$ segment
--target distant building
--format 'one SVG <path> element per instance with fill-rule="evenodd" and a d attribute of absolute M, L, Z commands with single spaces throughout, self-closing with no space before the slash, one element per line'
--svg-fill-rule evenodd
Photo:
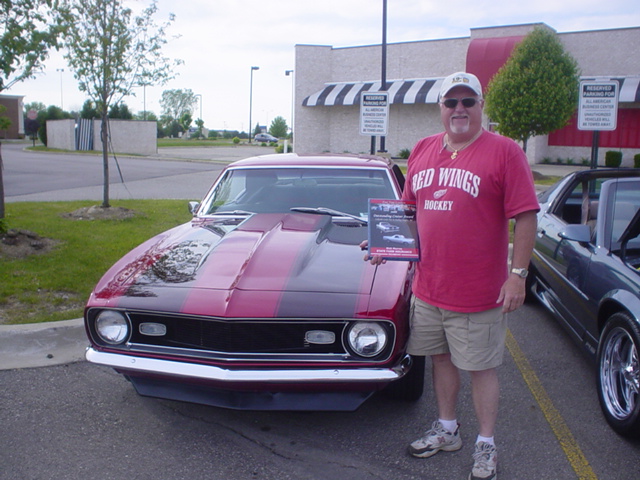
<path fill-rule="evenodd" d="M 386 149 L 393 157 L 403 149 L 411 149 L 420 138 L 442 130 L 437 102 L 440 83 L 444 77 L 456 71 L 467 71 L 477 75 L 485 89 L 490 79 L 507 60 L 516 44 L 536 27 L 552 28 L 542 23 L 472 29 L 469 37 L 388 44 L 386 75 L 390 101 L 388 134 L 386 138 Z M 369 153 L 371 145 L 371 137 L 360 135 L 360 92 L 377 92 L 381 86 L 381 45 L 338 48 L 313 45 L 297 45 L 295 69 L 295 149 L 297 153 L 328 152 Z M 618 79 L 620 86 L 617 130 L 600 134 L 600 149 L 623 150 L 623 165 L 629 165 L 634 154 L 640 153 L 640 58 L 635 49 L 640 43 L 640 27 L 564 33 L 557 34 L 565 48 L 577 61 L 583 78 L 604 77 Z M 577 164 L 590 157 L 592 132 L 578 130 L 574 123 L 547 136 L 533 137 L 528 144 L 529 163 L 539 163 L 546 159 L 572 159 Z M 599 153 L 600 164 L 604 162 L 604 153 Z"/>
<path fill-rule="evenodd" d="M 0 133 L 0 139 L 15 139 L 24 138 L 24 124 L 23 101 L 24 96 L 4 95 L 0 95 L 0 105 L 4 105 L 7 109 L 4 115 L 10 119 L 12 124 L 9 129 Z"/>

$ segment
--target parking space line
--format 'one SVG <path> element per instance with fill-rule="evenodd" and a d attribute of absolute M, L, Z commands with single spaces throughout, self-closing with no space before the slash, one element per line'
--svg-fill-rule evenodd
<path fill-rule="evenodd" d="M 549 397 L 528 360 L 521 349 L 512 333 L 509 329 L 507 332 L 506 345 L 517 367 L 537 402 L 562 448 L 570 464 L 580 480 L 598 480 L 596 476 L 573 435 Z"/>

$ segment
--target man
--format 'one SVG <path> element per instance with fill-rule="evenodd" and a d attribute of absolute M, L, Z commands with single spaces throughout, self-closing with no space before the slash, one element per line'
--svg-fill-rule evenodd
<path fill-rule="evenodd" d="M 522 149 L 512 140 L 482 129 L 483 97 L 479 80 L 473 74 L 458 72 L 444 79 L 440 93 L 439 107 L 445 132 L 422 139 L 415 146 L 409 159 L 403 199 L 417 202 L 417 221 L 421 255 L 414 280 L 411 313 L 411 333 L 407 351 L 414 356 L 430 355 L 432 361 L 433 383 L 439 417 L 424 435 L 409 446 L 410 454 L 426 459 L 440 451 L 457 451 L 462 445 L 456 413 L 456 406 L 460 385 L 460 370 L 470 371 L 473 403 L 479 427 L 470 479 L 496 480 L 497 459 L 494 432 L 498 411 L 499 385 L 496 368 L 502 363 L 506 334 L 506 315 L 522 305 L 525 295 L 525 279 L 534 241 L 538 205 L 529 164 Z M 508 271 L 509 219 L 516 219 L 511 267 Z M 373 264 L 383 263 L 381 257 L 370 258 Z"/>

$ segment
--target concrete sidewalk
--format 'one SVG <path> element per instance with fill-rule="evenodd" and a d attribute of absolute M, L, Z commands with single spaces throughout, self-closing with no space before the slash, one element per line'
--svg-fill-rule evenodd
<path fill-rule="evenodd" d="M 34 324 L 14 325 L 0 325 L 0 370 L 49 366 L 65 364 L 84 360 L 84 352 L 89 343 L 85 331 L 82 318 L 73 320 Z"/>

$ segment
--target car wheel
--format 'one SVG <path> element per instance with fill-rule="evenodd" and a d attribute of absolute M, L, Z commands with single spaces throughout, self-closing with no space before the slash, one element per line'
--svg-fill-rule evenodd
<path fill-rule="evenodd" d="M 424 389 L 425 371 L 425 356 L 411 356 L 412 364 L 410 370 L 405 376 L 389 385 L 384 391 L 385 396 L 396 400 L 407 401 L 416 401 L 421 398 Z"/>
<path fill-rule="evenodd" d="M 597 381 L 600 404 L 606 419 L 612 428 L 618 433 L 622 435 L 635 437 L 640 436 L 640 361 L 639 357 L 640 341 L 640 329 L 632 317 L 627 312 L 618 312 L 609 318 L 602 333 L 597 355 L 598 369 Z"/>

